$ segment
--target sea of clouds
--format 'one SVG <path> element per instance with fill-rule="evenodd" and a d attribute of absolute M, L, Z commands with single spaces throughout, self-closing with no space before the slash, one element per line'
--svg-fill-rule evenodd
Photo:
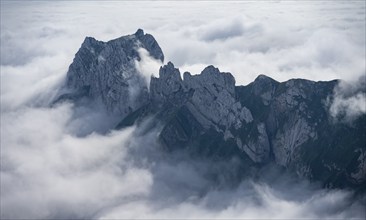
<path fill-rule="evenodd" d="M 317 184 L 298 179 L 273 168 L 264 168 L 260 177 L 244 179 L 236 182 L 237 161 L 213 161 L 192 159 L 183 152 L 168 154 L 161 149 L 157 141 L 158 129 L 146 132 L 143 125 L 117 131 L 111 130 L 119 120 L 104 111 L 97 103 L 81 106 L 65 103 L 49 108 L 50 104 L 63 84 L 68 67 L 85 37 L 90 36 L 105 41 L 133 33 L 140 27 L 155 37 L 165 54 L 165 62 L 171 61 L 183 71 L 189 71 L 196 75 L 206 66 L 212 64 L 224 71 L 229 71 L 235 76 L 237 85 L 246 85 L 262 73 L 281 81 L 296 78 L 319 80 L 341 79 L 345 81 L 336 88 L 334 100 L 330 104 L 330 113 L 335 116 L 341 113 L 352 119 L 365 113 L 365 2 L 313 1 L 238 2 L 204 1 L 199 2 L 159 1 L 142 2 L 128 1 L 76 1 L 33 1 L 21 2 L 1 1 L 1 189 L 0 198 L 1 218 L 7 219 L 94 218 L 117 219 L 126 218 L 207 218 L 249 218 L 253 219 L 266 218 L 288 219 L 301 218 L 365 218 L 365 197 L 358 198 L 352 191 L 323 189 Z M 159 66 L 145 55 L 143 61 L 136 66 L 144 73 L 157 73 Z"/>

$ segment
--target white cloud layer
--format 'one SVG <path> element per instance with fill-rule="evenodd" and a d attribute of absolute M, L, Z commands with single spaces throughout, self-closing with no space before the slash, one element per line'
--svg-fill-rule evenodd
<path fill-rule="evenodd" d="M 156 131 L 145 133 L 134 127 L 119 131 L 109 131 L 118 121 L 95 105 L 80 107 L 65 102 L 52 108 L 47 107 L 56 94 L 66 75 L 67 69 L 85 36 L 92 36 L 105 41 L 132 33 L 141 28 L 155 37 L 165 53 L 166 61 L 171 61 L 183 71 L 187 70 L 197 75 L 207 65 L 212 64 L 224 71 L 232 72 L 238 84 L 247 84 L 260 74 L 265 74 L 282 81 L 292 78 L 304 78 L 316 80 L 328 80 L 336 78 L 350 81 L 365 73 L 365 1 L 343 2 L 289 2 L 231 2 L 217 1 L 181 2 L 151 1 L 147 2 L 131 1 L 112 2 L 66 1 L 21 2 L 1 1 L 1 201 L 1 218 L 32 218 L 36 219 L 63 218 L 207 218 L 326 218 L 364 218 L 365 197 L 354 201 L 353 192 L 341 190 L 324 190 L 315 185 L 266 169 L 264 177 L 258 180 L 247 179 L 231 187 L 226 186 L 235 176 L 235 160 L 218 163 L 190 159 L 184 155 L 166 154 L 160 150 L 156 140 Z M 354 114 L 365 114 L 363 93 L 357 93 L 354 97 L 341 88 L 334 105 L 358 110 Z M 143 62 L 137 64 L 143 74 L 157 74 L 158 64 L 147 56 L 143 56 Z M 213 182 L 212 176 L 218 177 Z"/>
<path fill-rule="evenodd" d="M 82 123 L 76 123 L 72 116 L 75 107 L 66 103 L 53 108 L 24 108 L 2 114 L 2 123 L 7 125 L 2 127 L 1 176 L 1 217 L 6 219 L 31 217 L 37 219 L 64 218 L 97 218 L 106 219 L 157 218 L 213 218 L 266 218 L 289 219 L 301 217 L 306 218 L 338 218 L 363 217 L 364 198 L 359 201 L 353 199 L 354 194 L 350 191 L 320 189 L 317 185 L 298 180 L 275 169 L 264 168 L 263 177 L 258 180 L 245 179 L 237 185 L 229 186 L 235 176 L 235 161 L 214 162 L 191 159 L 184 154 L 167 154 L 159 150 L 159 146 L 156 141 L 156 132 L 140 133 L 138 128 L 133 127 L 105 134 L 91 133 L 76 137 L 74 131 L 89 125 L 89 118 L 77 118 Z"/>
<path fill-rule="evenodd" d="M 120 2 L 61 2 L 44 3 L 30 2 L 2 2 L 1 13 L 1 58 L 1 66 L 14 66 L 27 64 L 39 59 L 56 58 L 58 67 L 65 72 L 85 36 L 92 36 L 100 40 L 109 40 L 127 34 L 134 33 L 139 27 L 154 35 L 165 53 L 166 61 L 171 61 L 182 69 L 198 73 L 202 70 L 200 67 L 212 64 L 225 71 L 233 72 L 238 84 L 247 84 L 260 74 L 266 74 L 281 81 L 291 78 L 304 78 L 316 80 L 329 80 L 337 78 L 348 80 L 365 73 L 365 2 L 361 1 L 346 2 L 332 1 L 306 2 L 298 3 L 289 1 L 277 2 L 205 2 L 163 2 L 159 1 L 143 2 L 124 1 Z"/>

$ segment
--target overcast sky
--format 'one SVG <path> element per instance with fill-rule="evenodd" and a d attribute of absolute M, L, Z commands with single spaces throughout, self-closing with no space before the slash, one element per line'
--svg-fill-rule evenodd
<path fill-rule="evenodd" d="M 340 190 L 325 190 L 316 185 L 294 179 L 290 176 L 279 175 L 276 170 L 270 170 L 273 174 L 260 181 L 246 180 L 231 188 L 217 187 L 207 175 L 222 170 L 225 175 L 218 173 L 224 186 L 235 173 L 235 161 L 213 164 L 207 161 L 194 161 L 183 155 L 167 155 L 159 151 L 155 130 L 143 135 L 134 127 L 119 131 L 106 132 L 117 121 L 95 106 L 76 107 L 66 103 L 53 108 L 46 107 L 65 78 L 67 70 L 85 37 L 90 36 L 106 41 L 135 32 L 140 27 L 155 37 L 165 54 L 165 62 L 172 61 L 182 72 L 187 71 L 197 74 L 207 65 L 214 65 L 222 71 L 229 71 L 235 76 L 237 85 L 246 85 L 262 73 L 281 81 L 296 78 L 319 80 L 344 79 L 352 82 L 365 74 L 365 1 L 262 1 L 258 2 L 244 1 L 235 2 L 223 1 L 182 2 L 178 1 L 24 1 L 1 1 L 1 217 L 8 218 L 128 218 L 137 217 L 160 218 L 164 217 L 221 218 L 265 218 L 292 219 L 296 217 L 324 218 L 364 217 L 365 198 L 360 201 L 352 201 L 352 192 Z M 365 114 L 364 95 L 360 99 L 352 100 Z M 342 98 L 337 105 L 350 106 Z"/>

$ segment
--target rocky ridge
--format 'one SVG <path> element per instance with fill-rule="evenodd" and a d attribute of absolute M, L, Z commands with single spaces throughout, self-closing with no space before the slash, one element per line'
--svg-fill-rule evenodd
<path fill-rule="evenodd" d="M 199 75 L 192 75 L 188 72 L 182 73 L 170 62 L 160 68 L 158 77 L 151 77 L 149 88 L 136 68 L 135 62 L 140 61 L 139 48 L 145 48 L 153 58 L 163 61 L 164 57 L 160 47 L 153 37 L 139 29 L 135 34 L 122 37 L 105 43 L 88 37 L 84 41 L 68 71 L 66 85 L 71 92 L 61 95 L 61 99 L 72 99 L 79 96 L 102 100 L 108 110 L 112 113 L 120 115 L 121 121 L 116 128 L 120 128 L 138 123 L 148 116 L 152 116 L 163 125 L 159 137 L 160 141 L 168 150 L 187 149 L 194 155 L 221 158 L 239 157 L 247 166 L 257 166 L 273 162 L 308 178 L 321 181 L 327 186 L 359 186 L 366 182 L 366 145 L 366 137 L 364 133 L 366 126 L 366 115 L 361 116 L 351 125 L 335 122 L 330 119 L 328 102 L 338 81 L 316 82 L 300 79 L 294 79 L 281 83 L 263 75 L 258 76 L 255 81 L 245 86 L 235 86 L 235 78 L 229 73 L 221 72 L 213 66 L 208 66 Z"/>

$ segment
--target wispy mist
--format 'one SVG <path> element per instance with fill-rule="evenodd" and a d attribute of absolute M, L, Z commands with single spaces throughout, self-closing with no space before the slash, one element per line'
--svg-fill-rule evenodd
<path fill-rule="evenodd" d="M 148 87 L 150 86 L 151 75 L 152 76 L 158 77 L 159 69 L 163 64 L 160 60 L 157 60 L 150 56 L 148 52 L 143 48 L 139 48 L 138 52 L 141 60 L 139 61 L 136 60 L 135 63 L 136 69 L 140 72 L 138 73 L 142 74 L 145 80 Z"/>
<path fill-rule="evenodd" d="M 358 117 L 366 114 L 366 75 L 362 75 L 357 79 L 350 81 L 342 81 L 335 87 L 333 96 L 332 100 L 330 104 L 330 114 L 334 117 L 336 121 L 347 122 L 351 122 Z"/>
<path fill-rule="evenodd" d="M 176 153 L 168 153 L 162 150 L 157 141 L 157 129 L 146 133 L 139 132 L 143 127 L 133 127 L 101 134 L 93 132 L 83 136 L 75 136 L 78 130 L 90 125 L 90 113 L 83 117 L 71 118 L 76 109 L 71 105 L 66 103 L 53 108 L 31 108 L 25 107 L 16 111 L 2 114 L 2 121 L 6 126 L 2 126 L 1 211 L 3 218 L 108 218 L 232 218 L 293 218 L 298 217 L 317 218 L 330 217 L 334 218 L 363 217 L 364 200 L 355 199 L 355 194 L 350 191 L 321 189 L 318 185 L 284 174 L 281 170 L 273 168 L 263 168 L 259 177 L 250 177 L 240 180 L 236 179 L 238 162 L 234 158 L 230 161 L 215 161 L 192 158 L 182 152 Z"/>

